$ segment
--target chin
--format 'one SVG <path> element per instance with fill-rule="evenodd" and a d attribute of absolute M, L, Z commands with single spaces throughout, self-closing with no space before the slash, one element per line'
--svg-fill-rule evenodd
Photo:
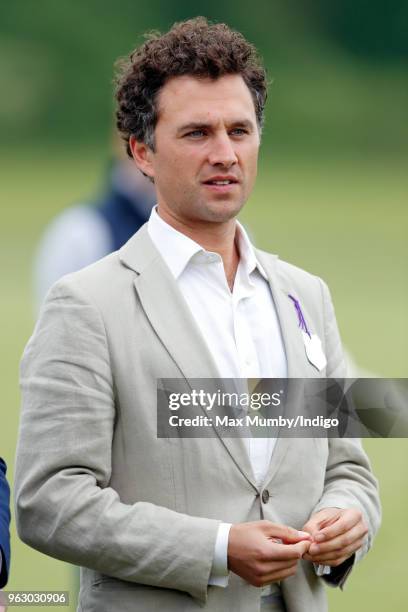
<path fill-rule="evenodd" d="M 226 222 L 234 218 L 238 215 L 244 204 L 245 203 L 233 204 L 230 202 L 220 202 L 216 203 L 213 203 L 207 207 L 203 213 L 203 220 L 205 220 L 219 223 Z"/>

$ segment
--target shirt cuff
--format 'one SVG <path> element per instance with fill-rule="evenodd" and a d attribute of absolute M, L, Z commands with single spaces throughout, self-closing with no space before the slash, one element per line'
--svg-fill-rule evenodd
<path fill-rule="evenodd" d="M 225 588 L 228 584 L 229 579 L 228 562 L 228 544 L 229 532 L 232 524 L 226 523 L 220 523 L 218 530 L 214 550 L 214 555 L 212 567 L 208 583 L 209 585 L 221 587 Z"/>
<path fill-rule="evenodd" d="M 331 570 L 331 567 L 327 565 L 325 565 L 314 563 L 314 565 L 315 571 L 317 576 L 321 576 L 330 574 Z"/>

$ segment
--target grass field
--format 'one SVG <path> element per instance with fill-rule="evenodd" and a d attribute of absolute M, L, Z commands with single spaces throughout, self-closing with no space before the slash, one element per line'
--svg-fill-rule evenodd
<path fill-rule="evenodd" d="M 323 277 L 331 288 L 343 339 L 360 365 L 383 376 L 406 377 L 408 368 L 408 335 L 407 314 L 408 294 L 407 271 L 408 255 L 407 232 L 408 228 L 406 158 L 362 158 L 280 159 L 275 156 L 263 161 L 258 185 L 242 217 L 259 247 L 278 253 L 282 257 Z M 11 482 L 19 415 L 18 362 L 33 325 L 31 274 L 34 249 L 45 223 L 51 216 L 71 203 L 93 194 L 103 169 L 103 158 L 100 151 L 82 151 L 74 153 L 54 151 L 47 154 L 29 151 L 16 155 L 0 153 L 0 163 L 3 170 L 1 216 L 2 301 L 0 306 L 3 323 L 1 362 L 3 399 L 0 432 L 0 452 L 8 462 Z M 405 583 L 407 538 L 405 524 L 408 508 L 408 440 L 368 440 L 365 444 L 380 482 L 384 512 L 383 526 L 372 552 L 356 571 L 343 593 L 330 591 L 330 611 L 381 612 L 385 609 L 404 612 L 408 605 Z M 10 590 L 62 590 L 71 588 L 74 596 L 74 572 L 66 565 L 48 558 L 30 549 L 17 540 L 13 523 L 13 560 Z"/>

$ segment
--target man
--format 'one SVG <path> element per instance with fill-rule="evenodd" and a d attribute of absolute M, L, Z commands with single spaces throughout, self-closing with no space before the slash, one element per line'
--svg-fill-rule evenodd
<path fill-rule="evenodd" d="M 115 150 L 111 166 L 108 171 L 104 187 L 94 202 L 76 204 L 65 209 L 50 222 L 43 235 L 36 254 L 34 265 L 34 285 L 37 311 L 49 289 L 63 275 L 79 270 L 119 248 L 148 220 L 154 201 L 154 190 L 152 185 L 137 169 L 129 159 Z"/>
<path fill-rule="evenodd" d="M 130 57 L 118 82 L 118 126 L 139 169 L 154 181 L 158 203 L 148 222 L 123 248 L 92 266 L 62 279 L 50 292 L 22 361 L 23 408 L 16 471 L 17 524 L 22 539 L 42 552 L 82 566 L 79 610 L 175 610 L 248 611 L 260 610 L 323 611 L 327 607 L 324 582 L 342 586 L 354 563 L 366 553 L 379 524 L 379 504 L 376 483 L 361 445 L 354 440 L 206 438 L 158 438 L 156 430 L 157 379 L 179 379 L 187 390 L 189 378 L 340 377 L 344 370 L 341 346 L 328 289 L 319 279 L 254 248 L 235 218 L 250 194 L 255 181 L 266 88 L 265 73 L 252 46 L 241 35 L 222 24 L 210 25 L 202 17 L 176 25 L 165 35 L 152 37 Z"/>
<path fill-rule="evenodd" d="M 10 519 L 9 500 L 10 500 L 9 487 L 6 478 L 6 465 L 2 458 L 0 458 L 0 589 L 4 587 L 7 584 L 10 560 L 10 542 L 9 527 Z"/>

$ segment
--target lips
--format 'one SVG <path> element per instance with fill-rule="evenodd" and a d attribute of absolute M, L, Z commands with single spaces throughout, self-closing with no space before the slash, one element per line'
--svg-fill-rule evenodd
<path fill-rule="evenodd" d="M 219 185 L 227 185 L 232 183 L 232 181 L 226 180 L 224 181 L 207 181 L 206 184 Z"/>
<path fill-rule="evenodd" d="M 235 184 L 239 182 L 237 178 L 234 176 L 214 176 L 202 182 L 206 185 L 220 186 L 221 187 L 230 185 Z"/>

